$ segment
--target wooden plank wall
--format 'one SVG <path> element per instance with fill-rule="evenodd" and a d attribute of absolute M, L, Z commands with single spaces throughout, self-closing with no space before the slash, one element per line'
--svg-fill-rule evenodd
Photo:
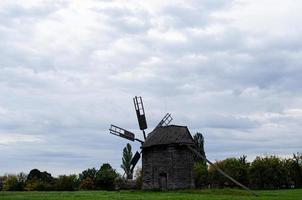
<path fill-rule="evenodd" d="M 193 155 L 186 147 L 182 147 L 177 145 L 164 145 L 160 146 L 154 146 L 147 148 L 143 149 L 142 159 L 143 179 L 143 189 L 147 190 L 150 189 L 160 189 L 160 184 L 159 180 L 160 178 L 160 174 L 166 174 L 167 178 L 167 189 L 171 190 L 175 189 L 194 188 L 193 168 L 194 160 Z"/>

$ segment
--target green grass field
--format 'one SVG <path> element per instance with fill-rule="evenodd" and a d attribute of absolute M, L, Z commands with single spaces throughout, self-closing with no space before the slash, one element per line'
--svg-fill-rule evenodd
<path fill-rule="evenodd" d="M 257 197 L 252 197 L 244 191 L 240 190 L 222 189 L 221 190 L 217 189 L 218 190 L 192 190 L 172 192 L 153 192 L 131 191 L 110 192 L 106 191 L 89 191 L 67 192 L 0 192 L 0 200 L 108 200 L 139 200 L 143 199 L 150 200 L 164 200 L 168 199 L 175 200 L 183 200 L 187 199 L 198 200 L 246 200 L 250 199 L 265 200 L 302 200 L 302 189 L 290 190 L 256 191 L 261 196 Z"/>

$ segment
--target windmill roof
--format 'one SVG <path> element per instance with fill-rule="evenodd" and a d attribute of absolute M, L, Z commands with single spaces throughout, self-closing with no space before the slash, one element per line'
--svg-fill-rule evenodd
<path fill-rule="evenodd" d="M 158 145 L 177 144 L 194 144 L 193 139 L 187 127 L 185 126 L 171 125 L 167 125 L 169 126 L 165 126 L 159 127 L 154 130 L 150 133 L 149 133 L 147 138 L 142 146 L 142 148 Z"/>

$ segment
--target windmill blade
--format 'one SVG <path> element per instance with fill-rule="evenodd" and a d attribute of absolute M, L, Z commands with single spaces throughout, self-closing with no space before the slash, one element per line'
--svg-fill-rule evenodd
<path fill-rule="evenodd" d="M 127 139 L 133 141 L 135 140 L 135 136 L 134 133 L 131 132 L 117 126 L 113 125 L 112 124 L 109 130 L 111 134 Z"/>
<path fill-rule="evenodd" d="M 169 123 L 174 119 L 172 118 L 170 113 L 167 113 L 163 118 L 158 124 L 155 128 L 155 129 L 162 126 L 166 126 L 170 124 Z"/>
<path fill-rule="evenodd" d="M 203 156 L 195 149 L 193 147 L 189 145 L 184 145 L 187 146 L 189 150 L 190 150 L 199 158 L 204 160 L 217 170 L 217 171 L 230 180 L 234 183 L 247 191 L 251 194 L 255 196 L 258 196 L 258 194 L 257 194 L 251 190 L 247 187 L 242 184 L 233 178 L 222 170 L 216 165 L 215 165 L 209 160 L 204 156 Z"/>
<path fill-rule="evenodd" d="M 147 123 L 146 121 L 144 108 L 143 104 L 142 97 L 138 97 L 136 95 L 133 99 L 135 108 L 138 121 L 140 129 L 141 130 L 142 130 L 144 135 L 144 139 L 146 139 L 145 131 L 143 130 L 147 129 Z"/>
<path fill-rule="evenodd" d="M 137 151 L 133 157 L 131 161 L 131 171 L 132 173 L 134 169 L 140 158 L 140 153 Z"/>

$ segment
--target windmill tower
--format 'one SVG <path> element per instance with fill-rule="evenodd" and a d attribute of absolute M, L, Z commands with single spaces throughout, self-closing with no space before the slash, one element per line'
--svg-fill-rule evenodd
<path fill-rule="evenodd" d="M 123 128 L 113 125 L 109 129 L 111 134 L 133 141 L 137 141 L 141 143 L 141 152 L 137 151 L 131 161 L 131 172 L 133 170 L 140 159 L 142 154 L 143 185 L 143 189 L 160 189 L 162 190 L 173 189 L 194 188 L 194 180 L 193 173 L 194 157 L 190 150 L 185 147 L 179 145 L 194 145 L 193 139 L 187 127 L 183 126 L 169 125 L 172 120 L 171 114 L 167 113 L 152 131 L 147 136 L 145 132 L 148 126 L 147 124 L 143 102 L 141 97 L 134 97 L 133 100 L 136 113 L 140 130 L 142 130 L 144 139 L 143 141 L 135 137 L 135 134 Z"/>
<path fill-rule="evenodd" d="M 143 182 L 142 189 L 155 189 L 166 190 L 177 189 L 194 188 L 193 166 L 195 161 L 195 157 L 204 160 L 218 170 L 221 174 L 229 179 L 239 186 L 248 191 L 254 195 L 256 194 L 224 172 L 197 151 L 194 141 L 187 127 L 185 126 L 169 125 L 172 120 L 171 114 L 167 113 L 154 129 L 147 136 L 145 132 L 147 128 L 147 123 L 142 98 L 135 96 L 133 99 L 139 126 L 143 133 L 144 140 L 143 141 L 135 137 L 135 134 L 127 130 L 114 125 L 111 125 L 109 130 L 111 134 L 133 141 L 137 141 L 141 143 L 141 152 L 137 151 L 131 161 L 131 172 L 133 170 L 140 159 L 142 153 L 142 160 Z"/>

